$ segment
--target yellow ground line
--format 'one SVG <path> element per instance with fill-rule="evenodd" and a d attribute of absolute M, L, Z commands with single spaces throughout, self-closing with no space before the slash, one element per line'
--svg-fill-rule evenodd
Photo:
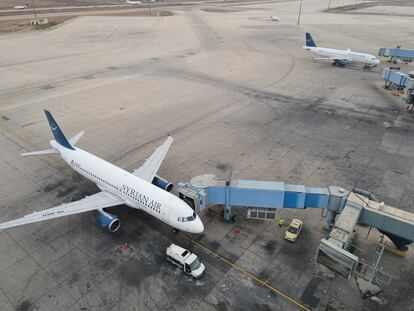
<path fill-rule="evenodd" d="M 20 135 L 14 131 L 10 130 L 5 124 L 5 123 L 1 117 L 0 115 L 0 130 L 3 130 L 4 134 L 8 133 L 12 138 L 13 142 L 15 140 L 19 141 L 20 146 L 22 146 L 22 143 L 27 145 L 23 147 L 25 147 L 28 146 L 33 148 L 36 147 L 36 146 L 25 139 Z M 0 107 L 0 114 L 4 113 L 3 112 L 3 110 L 1 106 Z"/>
<path fill-rule="evenodd" d="M 183 236 L 202 249 L 214 256 L 218 258 L 229 265 L 233 268 L 239 271 L 260 284 L 268 288 L 278 295 L 299 307 L 300 309 L 310 311 L 312 310 L 308 307 L 304 305 L 295 299 L 285 294 L 279 290 L 273 287 L 265 281 L 264 281 L 257 277 L 252 274 L 241 267 L 235 264 L 223 257 L 216 253 L 199 243 L 187 236 L 183 234 L 182 233 Z"/>
<path fill-rule="evenodd" d="M 275 275 L 273 272 L 269 277 L 269 278 L 264 281 L 266 283 L 268 283 L 274 279 Z"/>

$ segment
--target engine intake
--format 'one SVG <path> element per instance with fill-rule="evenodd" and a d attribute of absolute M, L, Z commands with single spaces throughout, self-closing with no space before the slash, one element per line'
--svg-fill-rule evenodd
<path fill-rule="evenodd" d="M 102 228 L 110 232 L 114 232 L 118 230 L 120 227 L 120 222 L 119 218 L 115 215 L 114 215 L 104 212 L 98 211 L 100 212 L 96 215 L 96 219 Z"/>
<path fill-rule="evenodd" d="M 173 190 L 174 186 L 173 184 L 162 178 L 158 176 L 155 176 L 152 182 L 152 184 L 168 192 L 170 192 Z"/>
<path fill-rule="evenodd" d="M 334 64 L 336 64 L 340 66 L 346 66 L 348 64 L 348 60 L 345 59 L 343 60 L 338 59 L 337 61 L 336 59 Z"/>

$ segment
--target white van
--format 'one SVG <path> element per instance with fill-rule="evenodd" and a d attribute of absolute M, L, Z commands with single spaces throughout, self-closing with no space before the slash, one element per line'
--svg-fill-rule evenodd
<path fill-rule="evenodd" d="M 166 250 L 167 260 L 183 269 L 185 273 L 194 277 L 195 278 L 200 278 L 204 274 L 205 268 L 204 264 L 200 261 L 196 255 L 181 247 L 172 243 Z"/>

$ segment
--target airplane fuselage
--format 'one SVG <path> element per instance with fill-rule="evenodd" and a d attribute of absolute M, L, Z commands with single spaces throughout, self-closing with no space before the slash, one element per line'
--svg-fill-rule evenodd
<path fill-rule="evenodd" d="M 303 48 L 319 56 L 327 58 L 331 58 L 340 60 L 342 59 L 346 59 L 350 62 L 362 63 L 370 67 L 373 67 L 379 64 L 379 60 L 375 56 L 370 54 L 351 51 L 350 49 L 345 50 L 341 50 L 321 47 L 317 46 L 316 47 L 308 46 L 304 46 Z"/>
<path fill-rule="evenodd" d="M 130 173 L 112 164 L 81 149 L 77 148 L 72 150 L 64 147 L 54 141 L 50 141 L 52 148 L 59 151 L 60 155 L 65 162 L 81 175 L 95 183 L 101 190 L 105 190 L 125 200 L 127 205 L 133 208 L 140 209 L 157 218 L 171 226 L 177 229 L 193 233 L 198 233 L 202 232 L 204 228 L 200 219 L 186 203 L 177 197 Z"/>

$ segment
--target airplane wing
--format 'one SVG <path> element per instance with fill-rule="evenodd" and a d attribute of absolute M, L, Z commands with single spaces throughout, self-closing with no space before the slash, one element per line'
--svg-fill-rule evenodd
<path fill-rule="evenodd" d="M 90 196 L 89 196 L 77 201 L 65 204 L 52 208 L 41 211 L 31 213 L 21 218 L 6 222 L 0 224 L 0 229 L 4 229 L 21 225 L 42 221 L 85 212 L 120 205 L 125 203 L 125 201 L 110 193 L 106 191 L 102 191 L 98 193 Z"/>
<path fill-rule="evenodd" d="M 165 142 L 155 150 L 153 154 L 147 159 L 142 166 L 134 170 L 132 174 L 145 180 L 149 182 L 152 182 L 160 166 L 170 147 L 173 141 L 173 139 L 170 135 Z"/>

